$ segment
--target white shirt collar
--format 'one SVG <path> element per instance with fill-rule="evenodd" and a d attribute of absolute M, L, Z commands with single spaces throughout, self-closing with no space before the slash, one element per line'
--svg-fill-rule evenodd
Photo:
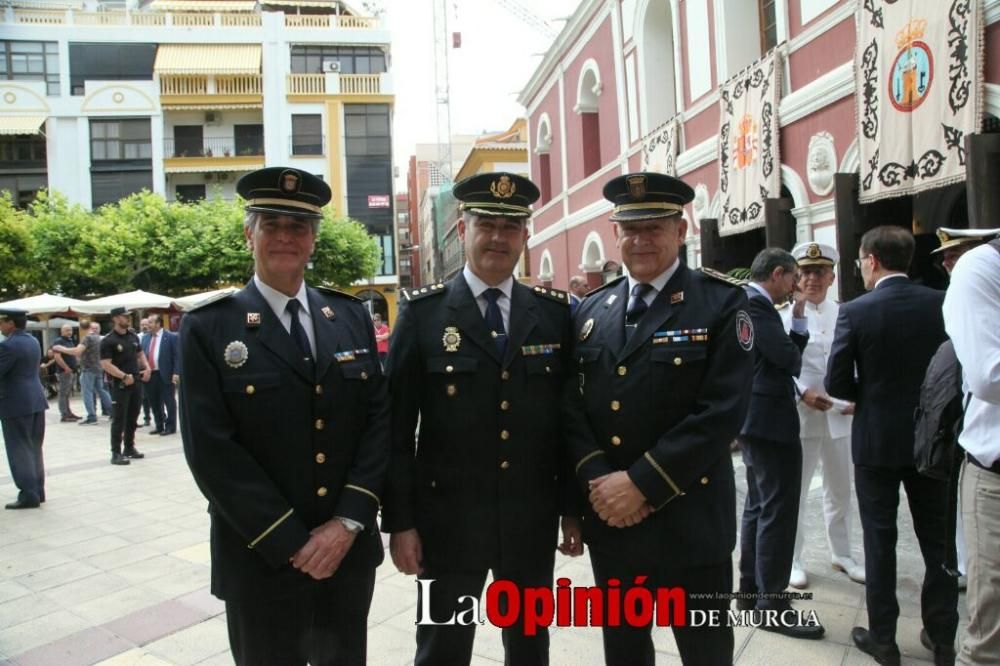
<path fill-rule="evenodd" d="M 653 296 L 658 295 L 664 289 L 666 285 L 676 272 L 680 264 L 679 256 L 670 267 L 649 283 L 653 288 Z M 631 295 L 633 287 L 637 284 L 641 283 L 629 274 L 628 279 L 629 292 Z"/>
<path fill-rule="evenodd" d="M 882 283 L 892 278 L 907 277 L 906 273 L 891 273 L 891 274 L 884 276 L 878 280 L 877 280 L 872 289 L 873 290 L 879 286 Z"/>
<path fill-rule="evenodd" d="M 256 273 L 254 276 L 254 283 L 261 295 L 268 304 L 279 319 L 284 314 L 288 301 L 293 300 L 283 293 L 274 289 L 262 281 Z M 303 281 L 295 297 L 294 297 L 301 305 L 302 311 L 308 316 L 310 312 L 305 282 Z"/>
<path fill-rule="evenodd" d="M 463 269 L 463 275 L 474 297 L 478 299 L 486 290 L 494 286 L 499 289 L 509 300 L 511 297 L 513 281 L 513 276 L 509 276 L 499 284 L 495 285 L 489 285 L 473 273 L 467 263 Z"/>
<path fill-rule="evenodd" d="M 748 283 L 750 287 L 762 294 L 773 304 L 774 301 L 769 293 L 764 287 L 759 284 L 752 281 Z"/>

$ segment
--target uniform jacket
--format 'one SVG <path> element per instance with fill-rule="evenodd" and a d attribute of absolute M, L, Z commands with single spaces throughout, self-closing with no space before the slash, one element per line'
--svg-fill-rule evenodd
<path fill-rule="evenodd" d="M 337 292 L 307 288 L 317 350 L 314 370 L 298 354 L 294 341 L 251 281 L 242 291 L 185 315 L 181 333 L 181 385 L 182 433 L 186 457 L 197 484 L 210 503 L 213 592 L 224 599 L 249 594 L 265 598 L 323 584 L 289 566 L 288 560 L 310 538 L 309 530 L 339 515 L 365 524 L 334 577 L 364 567 L 375 567 L 384 557 L 376 522 L 389 446 L 389 411 L 387 385 L 379 366 L 370 318 L 358 299 Z"/>
<path fill-rule="evenodd" d="M 740 435 L 778 442 L 798 443 L 800 428 L 794 379 L 800 372 L 802 364 L 802 351 L 809 339 L 808 334 L 804 335 L 794 332 L 786 333 L 780 316 L 772 303 L 762 294 L 749 285 L 745 290 L 748 296 L 748 310 L 754 326 L 754 371 L 750 404 Z"/>
<path fill-rule="evenodd" d="M 891 278 L 880 283 L 875 289 L 840 307 L 826 380 L 827 391 L 832 396 L 856 402 L 852 432 L 852 452 L 854 464 L 911 468 L 914 464 L 914 413 L 919 401 L 919 390 L 931 358 L 946 337 L 942 312 L 945 293 L 914 284 L 906 276 Z"/>
<path fill-rule="evenodd" d="M 745 416 L 752 373 L 753 334 L 743 291 L 680 265 L 641 319 L 627 344 L 624 325 L 628 296 L 628 280 L 622 277 L 586 297 L 574 317 L 574 370 L 565 395 L 565 421 L 573 465 L 582 490 L 586 492 L 588 482 L 612 471 L 625 470 L 656 511 L 638 526 L 614 529 L 599 519 L 587 503 L 583 525 L 585 539 L 592 548 L 616 552 L 634 562 L 651 561 L 685 566 L 719 562 L 730 555 L 735 543 L 735 488 L 730 446 Z"/>
<path fill-rule="evenodd" d="M 172 384 L 172 376 L 176 374 L 180 375 L 179 335 L 165 329 L 161 329 L 160 334 L 157 371 L 159 371 L 160 381 L 164 384 Z M 148 334 L 142 337 L 141 342 L 142 348 L 147 358 L 147 362 L 152 362 L 150 358 L 150 347 L 152 336 Z"/>
<path fill-rule="evenodd" d="M 0 343 L 0 418 L 9 418 L 26 416 L 49 409 L 39 377 L 41 350 L 38 340 L 23 330 L 15 330 L 10 337 Z"/>
<path fill-rule="evenodd" d="M 558 405 L 566 370 L 570 321 L 567 294 L 513 283 L 507 350 L 501 359 L 465 277 L 460 274 L 449 282 L 406 293 L 394 330 L 388 360 L 393 416 L 393 451 L 382 526 L 387 533 L 416 528 L 421 538 L 425 565 L 447 570 L 463 570 L 551 561 L 558 536 L 558 515 L 565 509 L 560 491 L 570 488 Z M 419 442 L 414 436 L 419 416 Z"/>

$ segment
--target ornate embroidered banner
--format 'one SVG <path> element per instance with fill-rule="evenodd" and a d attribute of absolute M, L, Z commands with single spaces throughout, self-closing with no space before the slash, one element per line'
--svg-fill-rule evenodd
<path fill-rule="evenodd" d="M 964 135 L 979 131 L 982 115 L 982 0 L 861 0 L 857 10 L 858 40 L 855 59 L 856 92 L 861 182 L 859 200 L 863 202 L 911 194 L 965 179 Z"/>
<path fill-rule="evenodd" d="M 722 205 L 722 214 L 718 222 L 719 236 L 733 235 L 765 226 L 765 199 L 780 196 L 779 129 L 777 111 L 780 94 L 780 56 L 773 51 L 725 83 L 720 90 L 721 122 L 719 142 L 720 190 Z"/>
<path fill-rule="evenodd" d="M 662 124 L 643 138 L 641 170 L 660 173 L 672 176 L 676 176 L 676 159 L 678 151 L 678 124 L 676 116 Z"/>

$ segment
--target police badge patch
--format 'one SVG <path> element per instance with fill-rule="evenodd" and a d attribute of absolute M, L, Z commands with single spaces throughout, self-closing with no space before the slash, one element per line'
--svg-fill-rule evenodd
<path fill-rule="evenodd" d="M 224 360 L 229 367 L 236 368 L 242 367 L 246 362 L 248 358 L 248 347 L 241 341 L 233 341 L 227 345 L 224 351 Z"/>
<path fill-rule="evenodd" d="M 751 318 L 746 312 L 742 310 L 738 312 L 736 319 L 736 325 L 738 341 L 741 347 L 746 351 L 750 351 L 753 349 L 754 335 L 754 330 Z"/>
<path fill-rule="evenodd" d="M 442 340 L 443 345 L 446 352 L 457 352 L 461 342 L 461 337 L 457 328 L 453 326 L 449 326 L 445 328 Z"/>

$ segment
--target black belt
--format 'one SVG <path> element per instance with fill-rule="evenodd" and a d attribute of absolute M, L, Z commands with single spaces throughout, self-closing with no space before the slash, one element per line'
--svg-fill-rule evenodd
<path fill-rule="evenodd" d="M 994 462 L 992 466 L 987 466 L 978 460 L 970 453 L 966 452 L 967 460 L 972 464 L 984 470 L 999 474 L 1000 474 L 1000 460 Z"/>

